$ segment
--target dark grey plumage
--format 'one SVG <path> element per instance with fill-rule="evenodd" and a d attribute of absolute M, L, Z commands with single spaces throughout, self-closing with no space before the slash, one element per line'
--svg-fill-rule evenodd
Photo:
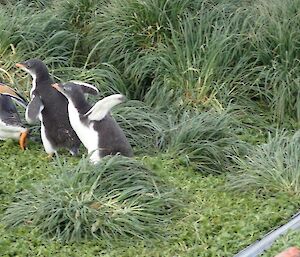
<path fill-rule="evenodd" d="M 21 120 L 15 105 L 14 104 L 10 96 L 0 94 L 0 120 L 4 123 L 13 126 L 19 127 L 23 127 L 23 124 Z"/>
<path fill-rule="evenodd" d="M 123 131 L 113 117 L 109 113 L 110 108 L 109 107 L 104 111 L 105 115 L 101 117 L 101 112 L 93 109 L 98 104 L 98 109 L 101 108 L 101 104 L 99 105 L 100 101 L 92 107 L 86 100 L 82 93 L 93 93 L 91 88 L 86 88 L 86 86 L 73 83 L 68 83 L 64 84 L 56 84 L 55 88 L 65 95 L 69 102 L 69 113 L 71 124 L 81 140 L 91 154 L 95 147 L 93 141 L 97 140 L 97 145 L 98 153 L 100 158 L 109 155 L 120 154 L 124 156 L 131 157 L 133 156 L 133 151 Z M 116 104 L 123 101 L 122 95 L 114 95 L 119 97 L 121 97 Z M 94 156 L 93 162 L 97 162 L 98 159 Z M 97 115 L 97 119 L 93 117 Z M 91 138 L 93 136 L 96 138 Z"/>
<path fill-rule="evenodd" d="M 68 100 L 53 88 L 51 86 L 54 82 L 50 75 L 46 66 L 40 59 L 32 59 L 15 65 L 18 67 L 29 73 L 33 79 L 33 83 L 30 95 L 31 100 L 26 111 L 26 120 L 30 123 L 34 122 L 39 118 L 41 121 L 41 134 L 43 143 L 45 150 L 48 154 L 52 154 L 59 148 L 63 147 L 69 149 L 72 154 L 76 154 L 80 145 L 80 140 L 70 124 L 67 108 Z"/>
<path fill-rule="evenodd" d="M 25 99 L 15 91 L 11 88 L 0 82 L 0 139 L 5 140 L 10 138 L 15 139 L 19 139 L 19 143 L 22 150 L 26 149 L 26 142 L 28 133 L 28 129 L 24 126 L 21 120 L 16 107 L 13 102 L 14 101 L 20 105 L 26 108 L 27 103 Z"/>

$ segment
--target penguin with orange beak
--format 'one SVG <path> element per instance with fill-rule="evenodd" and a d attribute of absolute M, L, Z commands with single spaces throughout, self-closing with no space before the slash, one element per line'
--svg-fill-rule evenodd
<path fill-rule="evenodd" d="M 45 151 L 48 153 L 48 157 L 51 157 L 59 148 L 65 148 L 69 150 L 72 155 L 76 155 L 81 143 L 73 128 L 71 127 L 68 115 L 68 102 L 66 98 L 51 86 L 54 82 L 49 73 L 47 66 L 39 59 L 31 59 L 24 62 L 18 63 L 15 65 L 19 68 L 30 74 L 32 78 L 32 87 L 30 93 L 30 101 L 26 110 L 25 117 L 26 121 L 30 124 L 38 122 L 41 122 L 41 137 Z"/>
<path fill-rule="evenodd" d="M 28 129 L 24 126 L 20 118 L 16 107 L 13 102 L 15 102 L 26 109 L 27 103 L 23 97 L 10 87 L 0 82 L 0 140 L 13 139 L 18 139 L 21 150 L 25 150 L 26 146 L 26 142 L 28 133 Z"/>
<path fill-rule="evenodd" d="M 96 95 L 98 92 L 97 88 L 89 84 L 75 81 L 71 81 L 63 84 L 53 84 L 52 86 L 68 99 L 68 111 L 70 122 L 73 128 L 90 155 L 90 161 L 93 163 L 98 163 L 104 156 L 109 155 L 120 154 L 127 157 L 133 157 L 133 151 L 122 129 L 110 114 L 110 111 L 114 106 L 123 102 L 125 98 L 122 94 L 115 94 L 104 98 L 100 100 L 93 106 L 90 105 L 82 95 L 86 93 Z"/>

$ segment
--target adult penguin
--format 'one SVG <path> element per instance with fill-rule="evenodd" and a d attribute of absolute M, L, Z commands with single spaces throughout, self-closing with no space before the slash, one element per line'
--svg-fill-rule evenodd
<path fill-rule="evenodd" d="M 21 149 L 25 151 L 26 145 L 26 141 L 28 133 L 28 130 L 22 123 L 15 105 L 12 100 L 13 100 L 18 104 L 26 108 L 27 104 L 26 100 L 19 94 L 7 85 L 0 83 L 0 139 L 5 140 L 10 138 L 13 139 L 19 139 L 19 144 Z"/>
<path fill-rule="evenodd" d="M 64 95 L 69 100 L 68 108 L 70 121 L 73 128 L 76 132 L 83 144 L 88 150 L 91 162 L 96 163 L 100 161 L 102 157 L 107 155 L 118 154 L 129 157 L 133 157 L 133 151 L 123 131 L 114 119 L 109 113 L 112 107 L 124 101 L 124 96 L 119 94 L 112 95 L 104 98 L 96 103 L 93 107 L 86 101 L 83 95 L 85 93 L 95 94 L 97 89 L 92 85 L 73 82 L 69 82 L 64 84 L 57 84 L 51 85 Z"/>
<path fill-rule="evenodd" d="M 68 102 L 65 98 L 51 86 L 54 82 L 50 75 L 46 65 L 40 59 L 30 59 L 30 60 L 16 64 L 17 67 L 20 68 L 30 74 L 32 78 L 32 87 L 30 93 L 31 102 L 30 101 L 26 110 L 25 117 L 28 123 L 32 124 L 40 120 L 41 122 L 41 136 L 44 148 L 50 158 L 59 148 L 67 148 L 72 155 L 77 155 L 80 144 L 80 140 L 72 128 L 69 120 L 67 108 Z"/>

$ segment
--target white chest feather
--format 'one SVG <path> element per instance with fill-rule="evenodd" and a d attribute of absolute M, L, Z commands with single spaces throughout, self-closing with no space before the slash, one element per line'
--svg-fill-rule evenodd
<path fill-rule="evenodd" d="M 17 126 L 13 126 L 5 123 L 0 120 L 0 139 L 3 140 L 10 138 L 17 139 L 19 138 L 21 132 L 27 131 L 26 130 L 26 129 L 22 127 Z"/>
<path fill-rule="evenodd" d="M 33 97 L 32 96 L 33 92 L 36 88 L 36 75 L 35 74 L 31 74 L 32 78 L 32 87 L 30 91 L 30 96 L 31 100 Z"/>
<path fill-rule="evenodd" d="M 92 124 L 91 124 L 87 126 L 81 122 L 78 111 L 77 110 L 73 104 L 69 102 L 68 107 L 69 116 L 70 122 L 72 127 L 83 144 L 87 149 L 89 154 L 90 153 L 94 152 L 95 153 L 91 155 L 91 160 L 93 155 L 95 155 L 94 157 L 98 155 L 99 157 L 98 151 L 96 151 L 98 148 L 98 133 L 93 129 Z"/>

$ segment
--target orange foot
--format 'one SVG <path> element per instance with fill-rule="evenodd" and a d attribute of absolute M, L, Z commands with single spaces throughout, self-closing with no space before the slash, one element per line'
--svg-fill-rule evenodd
<path fill-rule="evenodd" d="M 25 150 L 26 148 L 27 140 L 27 136 L 29 131 L 27 130 L 24 132 L 23 132 L 20 134 L 19 143 L 21 150 Z"/>

